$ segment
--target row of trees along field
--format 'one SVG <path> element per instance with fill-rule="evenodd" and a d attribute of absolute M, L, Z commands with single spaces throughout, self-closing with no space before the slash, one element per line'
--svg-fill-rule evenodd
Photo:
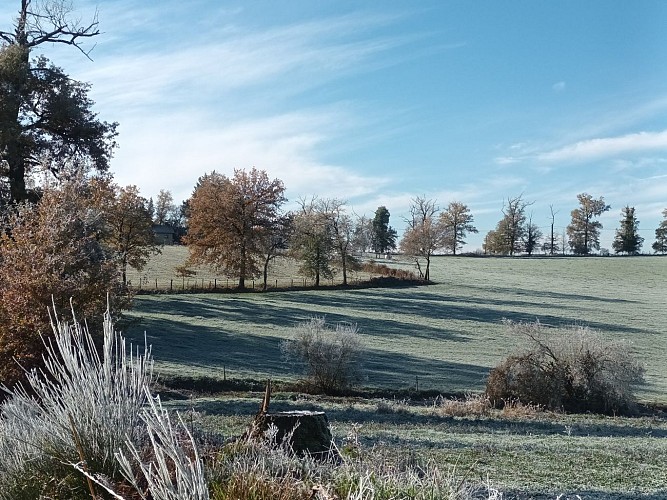
<path fill-rule="evenodd" d="M 562 236 L 555 233 L 554 226 L 556 214 L 551 206 L 551 219 L 550 232 L 545 236 L 539 226 L 533 222 L 531 214 L 527 214 L 527 209 L 534 202 L 527 202 L 520 196 L 507 199 L 502 210 L 503 216 L 495 228 L 487 233 L 483 247 L 486 254 L 513 255 L 521 252 L 530 255 L 541 248 L 543 252 L 553 255 L 565 251 L 566 243 L 575 255 L 588 255 L 594 250 L 600 250 L 600 232 L 603 227 L 598 217 L 612 208 L 606 204 L 603 197 L 596 198 L 585 192 L 576 196 L 580 205 L 571 212 L 571 221 Z M 639 235 L 639 226 L 634 207 L 626 206 L 621 209 L 620 225 L 611 246 L 616 254 L 635 255 L 639 253 L 645 239 Z M 656 240 L 652 246 L 654 252 L 663 254 L 667 252 L 667 208 L 663 212 L 663 220 L 655 231 Z"/>
<path fill-rule="evenodd" d="M 270 180 L 265 172 L 254 168 L 249 172 L 237 170 L 232 178 L 214 172 L 200 178 L 192 197 L 186 204 L 188 233 L 184 240 L 190 248 L 192 263 L 209 265 L 239 279 L 239 287 L 243 289 L 246 278 L 263 275 L 265 287 L 269 262 L 278 255 L 287 253 L 301 262 L 301 272 L 314 279 L 317 287 L 321 278 L 331 278 L 335 269 L 340 271 L 345 285 L 348 272 L 358 267 L 356 256 L 371 250 L 378 256 L 397 248 L 397 233 L 389 224 L 389 212 L 385 206 L 378 207 L 371 221 L 364 216 L 352 216 L 345 202 L 337 199 L 299 199 L 299 210 L 287 213 L 280 211 L 284 201 L 284 184 L 278 179 Z M 431 257 L 438 253 L 455 254 L 466 242 L 467 234 L 478 232 L 469 209 L 463 202 L 452 202 L 442 211 L 435 200 L 417 196 L 412 201 L 405 231 L 398 247 L 403 254 L 413 260 L 422 278 L 428 281 Z M 504 215 L 495 228 L 485 236 L 484 253 L 499 255 L 532 254 L 538 249 L 553 255 L 561 248 L 554 227 L 555 214 L 552 207 L 551 233 L 546 238 L 526 210 L 532 204 L 520 196 L 507 199 L 502 211 Z M 610 209 L 602 197 L 596 199 L 586 193 L 578 194 L 579 206 L 571 211 L 571 222 L 567 228 L 568 244 L 574 254 L 586 255 L 600 248 L 599 242 L 602 225 L 596 218 Z M 621 220 L 613 245 L 615 253 L 638 254 L 644 240 L 638 233 L 638 224 L 633 207 L 623 207 Z M 665 253 L 667 240 L 667 209 L 664 220 L 656 231 L 655 251 Z"/>
<path fill-rule="evenodd" d="M 336 269 L 341 271 L 344 286 L 348 281 L 348 272 L 359 268 L 359 261 L 354 255 L 371 250 L 380 255 L 395 249 L 397 233 L 389 224 L 389 211 L 383 206 L 378 208 L 373 219 L 352 216 L 345 202 L 337 199 L 311 197 L 299 199 L 297 211 L 285 212 L 281 208 L 286 201 L 284 183 L 278 179 L 270 180 L 266 172 L 254 168 L 249 171 L 236 169 L 232 178 L 215 172 L 200 177 L 191 198 L 187 202 L 187 234 L 184 239 L 190 250 L 190 262 L 194 264 L 206 264 L 228 275 L 238 277 L 238 288 L 244 288 L 246 279 L 262 276 L 266 287 L 269 264 L 277 256 L 286 253 L 300 262 L 300 272 L 314 280 L 315 286 L 319 286 L 322 279 L 331 279 Z"/>

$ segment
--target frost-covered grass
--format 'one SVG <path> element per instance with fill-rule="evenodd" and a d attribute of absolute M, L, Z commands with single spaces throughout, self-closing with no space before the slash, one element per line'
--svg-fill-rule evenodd
<path fill-rule="evenodd" d="M 362 450 L 357 440 L 350 442 L 345 456 L 322 462 L 294 455 L 288 445 L 279 446 L 271 436 L 259 442 L 242 439 L 225 445 L 197 430 L 198 441 L 193 437 L 194 421 L 190 419 L 190 430 L 180 415 L 170 415 L 151 391 L 152 367 L 150 350 L 146 349 L 140 354 L 127 349 L 123 337 L 115 332 L 108 314 L 104 322 L 103 346 L 99 355 L 92 336 L 82 325 L 54 323 L 54 340 L 46 345 L 45 371 L 28 373 L 26 383 L 15 388 L 0 407 L 0 497 L 13 500 L 63 498 L 71 499 L 168 500 L 247 499 L 344 498 L 348 499 L 439 498 L 462 499 L 475 498 L 496 498 L 498 492 L 458 474 L 456 468 L 443 469 L 432 463 L 380 460 Z M 228 422 L 222 421 L 220 427 L 228 430 Z M 200 449 L 206 454 L 206 464 Z"/>
<path fill-rule="evenodd" d="M 456 477 L 465 478 L 482 490 L 485 480 L 504 494 L 503 498 L 527 498 L 554 499 L 562 493 L 562 498 L 609 499 L 643 498 L 656 499 L 667 497 L 667 477 L 663 468 L 667 460 L 667 420 L 663 417 L 650 416 L 630 418 L 595 415 L 571 415 L 542 411 L 537 408 L 517 405 L 501 410 L 491 409 L 481 398 L 471 397 L 468 402 L 388 400 L 313 396 L 286 393 L 274 395 L 271 406 L 274 411 L 305 409 L 326 412 L 332 425 L 334 438 L 340 447 L 350 453 L 362 453 L 365 460 L 380 463 L 412 465 L 412 470 L 427 464 L 446 474 L 456 469 Z M 200 426 L 210 432 L 223 432 L 229 435 L 242 432 L 250 415 L 255 412 L 262 395 L 258 393 L 195 398 L 190 400 L 170 401 L 168 407 L 191 412 L 191 425 Z"/>
<path fill-rule="evenodd" d="M 357 323 L 367 377 L 361 385 L 398 389 L 416 386 L 448 393 L 483 390 L 488 371 L 515 349 L 516 339 L 503 327 L 502 318 L 531 322 L 537 319 L 546 326 L 584 325 L 598 331 L 603 338 L 627 342 L 632 353 L 646 366 L 646 385 L 639 390 L 639 399 L 667 403 L 667 369 L 663 359 L 667 348 L 667 306 L 667 257 L 636 257 L 628 258 L 491 259 L 469 258 L 435 258 L 432 276 L 437 284 L 425 287 L 382 289 L 298 291 L 267 294 L 215 294 L 137 297 L 135 310 L 127 314 L 133 323 L 127 328 L 133 338 L 141 339 L 145 330 L 158 358 L 157 370 L 163 374 L 223 378 L 223 365 L 228 377 L 264 379 L 268 377 L 294 379 L 300 373 L 282 360 L 280 342 L 293 336 L 292 327 L 314 316 L 325 317 L 327 321 Z"/>
<path fill-rule="evenodd" d="M 364 355 L 365 385 L 392 391 L 416 386 L 446 393 L 482 392 L 488 372 L 515 348 L 517 339 L 503 327 L 502 318 L 531 322 L 537 319 L 546 326 L 585 325 L 599 332 L 601 337 L 626 342 L 632 354 L 645 364 L 647 384 L 638 391 L 640 400 L 667 404 L 667 369 L 663 359 L 667 348 L 667 279 L 667 257 L 624 258 L 493 259 L 437 258 L 432 273 L 435 286 L 389 289 L 298 291 L 277 294 L 169 296 L 145 296 L 137 298 L 135 310 L 130 313 L 132 335 L 138 338 L 146 331 L 158 359 L 156 370 L 164 375 L 223 377 L 223 367 L 228 378 L 249 377 L 260 380 L 269 377 L 294 380 L 300 373 L 281 358 L 280 344 L 293 336 L 293 326 L 314 316 L 325 317 L 328 322 L 356 322 Z M 506 407 L 504 415 L 473 398 L 466 404 L 416 405 L 405 401 L 316 398 L 296 394 L 272 401 L 272 409 L 325 409 L 340 443 L 353 431 L 366 452 L 381 457 L 414 457 L 420 464 L 433 463 L 442 471 L 455 470 L 482 483 L 487 478 L 510 498 L 557 498 L 577 498 L 667 498 L 667 424 L 664 416 L 630 418 L 540 413 L 529 407 Z M 170 407 L 195 410 L 192 418 L 205 428 L 229 436 L 242 431 L 250 416 L 256 412 L 261 396 L 250 397 L 200 398 L 184 402 L 170 402 Z"/>
<path fill-rule="evenodd" d="M 46 343 L 43 371 L 34 370 L 26 374 L 26 381 L 13 389 L 0 407 L 0 498 L 11 500 L 46 498 L 95 498 L 104 490 L 115 498 L 139 498 L 201 500 L 208 498 L 206 488 L 202 489 L 203 473 L 197 453 L 185 453 L 182 446 L 193 440 L 183 440 L 177 426 L 172 426 L 168 415 L 150 393 L 153 376 L 150 350 L 136 351 L 127 348 L 124 338 L 115 331 L 108 313 L 104 320 L 101 354 L 96 346 L 92 334 L 78 323 L 68 324 L 53 320 L 53 339 Z M 177 497 L 169 492 L 180 492 Z M 116 495 L 123 490 L 124 497 Z"/>
<path fill-rule="evenodd" d="M 178 273 L 178 268 L 184 266 L 188 257 L 188 250 L 186 246 L 175 245 L 161 247 L 161 253 L 151 255 L 147 264 L 140 272 L 135 269 L 128 269 L 127 277 L 133 289 L 171 291 L 177 292 L 181 290 L 217 288 L 233 288 L 237 286 L 239 280 L 233 276 L 229 276 L 208 266 L 191 266 L 187 268 L 191 273 L 185 277 Z M 283 288 L 305 286 L 309 286 L 313 284 L 312 280 L 305 278 L 299 270 L 299 262 L 289 257 L 278 256 L 270 263 L 267 282 L 269 288 L 279 287 Z M 367 280 L 374 276 L 362 271 L 348 271 L 348 277 L 349 283 L 353 283 L 357 280 Z M 246 288 L 262 289 L 263 277 L 246 280 Z M 334 277 L 333 281 L 323 280 L 322 286 L 342 283 L 342 276 L 338 275 Z M 390 266 L 407 268 L 406 264 L 399 261 L 386 261 Z"/>

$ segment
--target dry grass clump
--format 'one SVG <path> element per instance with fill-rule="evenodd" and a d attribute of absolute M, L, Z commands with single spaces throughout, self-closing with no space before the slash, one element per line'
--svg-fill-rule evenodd
<path fill-rule="evenodd" d="M 524 403 L 518 400 L 509 400 L 503 402 L 502 408 L 500 411 L 500 416 L 504 418 L 513 419 L 525 419 L 534 418 L 545 413 L 545 411 L 543 407 L 539 405 Z"/>
<path fill-rule="evenodd" d="M 0 408 L 0 499 L 16 500 L 42 498 L 58 498 L 79 499 L 96 498 L 104 492 L 113 498 L 206 500 L 208 496 L 202 465 L 191 437 L 183 425 L 173 426 L 168 415 L 150 393 L 153 361 L 148 347 L 141 353 L 128 350 L 122 336 L 114 330 L 108 311 L 103 322 L 104 335 L 102 353 L 98 353 L 91 334 L 77 322 L 66 324 L 54 319 L 53 327 L 54 339 L 45 344 L 44 371 L 31 371 L 26 374 L 26 385 L 19 384 L 12 390 L 4 389 L 10 394 Z"/>
<path fill-rule="evenodd" d="M 401 400 L 397 400 L 381 399 L 376 404 L 376 412 L 380 414 L 407 414 L 410 412 L 410 408 L 409 401 L 405 399 Z"/>
<path fill-rule="evenodd" d="M 577 412 L 615 413 L 632 411 L 634 404 L 634 388 L 643 381 L 644 367 L 632 357 L 626 343 L 604 341 L 598 334 L 583 326 L 549 329 L 538 323 L 517 323 L 505 321 L 510 332 L 525 340 L 522 350 L 509 356 L 490 372 L 487 382 L 486 394 L 493 402 L 515 401 L 542 406 L 549 409 Z"/>
<path fill-rule="evenodd" d="M 486 417 L 490 415 L 492 407 L 491 401 L 486 395 L 472 394 L 467 394 L 464 400 L 441 397 L 437 397 L 433 405 L 434 411 L 439 415 L 443 415 L 457 417 L 466 417 L 471 416 Z"/>

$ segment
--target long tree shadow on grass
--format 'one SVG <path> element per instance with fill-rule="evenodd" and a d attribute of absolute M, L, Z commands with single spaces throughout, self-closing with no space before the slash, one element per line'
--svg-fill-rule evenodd
<path fill-rule="evenodd" d="M 364 316 L 357 317 L 354 313 L 360 307 L 375 314 L 377 310 L 369 309 L 364 303 L 363 298 L 348 297 L 347 299 L 334 301 L 333 305 L 318 300 L 317 294 L 312 294 L 312 301 L 288 300 L 282 301 L 278 304 L 270 300 L 246 300 L 242 298 L 228 298 L 220 296 L 198 297 L 184 301 L 175 296 L 160 300 L 143 300 L 138 308 L 145 317 L 170 315 L 176 321 L 181 321 L 181 317 L 187 317 L 193 325 L 199 320 L 218 320 L 225 323 L 255 324 L 257 329 L 269 330 L 273 328 L 290 328 L 314 316 L 325 316 L 328 323 L 349 322 L 357 324 L 363 335 L 380 337 L 388 341 L 397 336 L 406 336 L 422 338 L 430 340 L 467 341 L 468 337 L 448 327 L 445 321 L 436 326 L 417 325 L 410 316 L 393 315 L 391 320 Z M 340 311 L 332 314 L 331 310 Z"/>
<path fill-rule="evenodd" d="M 456 320 L 495 324 L 499 324 L 504 318 L 516 321 L 533 321 L 537 318 L 543 323 L 553 325 L 572 324 L 572 318 L 562 315 L 563 308 L 555 305 L 552 313 L 519 312 L 511 309 L 518 304 L 510 300 L 500 302 L 495 299 L 475 297 L 469 301 L 461 303 L 461 299 L 447 295 L 428 292 L 421 289 L 410 294 L 393 291 L 364 290 L 342 293 L 335 297 L 330 293 L 325 294 L 296 294 L 286 297 L 287 301 L 307 304 L 311 306 L 334 307 L 343 310 L 353 308 L 371 311 L 386 311 L 399 316 L 404 315 L 406 323 L 411 324 L 416 331 L 423 325 L 416 326 L 409 319 L 414 316 L 443 321 Z M 596 321 L 586 321 L 586 326 L 605 331 L 629 333 L 656 333 L 644 329 Z M 535 302 L 524 302 L 529 306 L 536 306 Z M 460 302 L 453 305 L 453 301 Z"/>
<path fill-rule="evenodd" d="M 210 295 L 188 296 L 187 300 L 179 296 L 162 296 L 160 300 L 142 300 L 140 309 L 149 313 L 176 312 L 181 315 L 199 318 L 223 318 L 227 320 L 251 320 L 258 323 L 292 325 L 317 313 L 316 308 L 329 311 L 333 308 L 341 313 L 321 312 L 333 321 L 352 321 L 364 326 L 364 333 L 369 335 L 401 332 L 425 338 L 446 338 L 450 340 L 466 340 L 455 331 L 447 328 L 446 320 L 458 320 L 498 325 L 504 318 L 516 321 L 533 321 L 537 318 L 545 324 L 554 325 L 572 324 L 572 318 L 562 314 L 563 306 L 553 306 L 554 313 L 534 312 L 521 312 L 511 309 L 520 305 L 536 306 L 535 302 L 522 302 L 518 304 L 511 300 L 501 301 L 488 297 L 477 297 L 465 302 L 453 295 L 428 292 L 422 287 L 406 294 L 404 290 L 385 289 L 375 290 L 286 292 L 276 299 L 277 294 L 233 297 L 226 295 Z M 585 320 L 586 325 L 598 330 L 625 333 L 656 333 L 640 328 L 597 321 Z M 350 317 L 349 312 L 354 310 L 376 314 L 383 311 L 391 314 L 394 319 L 385 322 L 377 319 Z M 442 326 L 437 328 L 414 324 L 413 316 L 442 321 Z M 301 309 L 298 304 L 305 305 Z"/>
<path fill-rule="evenodd" d="M 145 317 L 140 325 L 146 333 L 146 339 L 152 346 L 154 358 L 159 362 L 180 365 L 184 373 L 195 368 L 222 371 L 223 365 L 227 371 L 250 374 L 256 378 L 275 377 L 281 378 L 298 376 L 295 365 L 284 361 L 281 349 L 282 337 L 266 334 L 239 333 L 227 322 L 224 327 L 193 325 L 187 317 Z M 453 363 L 396 352 L 391 352 L 374 349 L 364 349 L 361 355 L 364 365 L 365 380 L 362 385 L 405 388 L 415 383 L 417 377 L 432 387 L 440 381 L 459 387 L 479 387 L 488 371 L 487 367 L 461 363 Z M 143 333 L 131 332 L 128 338 L 136 344 L 143 342 Z M 281 319 L 273 317 L 274 321 Z"/>

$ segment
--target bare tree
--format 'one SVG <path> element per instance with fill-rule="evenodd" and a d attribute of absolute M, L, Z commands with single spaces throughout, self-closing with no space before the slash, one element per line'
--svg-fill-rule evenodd
<path fill-rule="evenodd" d="M 177 211 L 176 205 L 174 204 L 173 197 L 170 191 L 168 190 L 161 189 L 157 197 L 154 207 L 154 220 L 156 224 L 161 225 L 168 224 L 176 217 Z"/>
<path fill-rule="evenodd" d="M 520 243 L 526 231 L 525 224 L 526 219 L 525 212 L 526 208 L 535 202 L 524 202 L 522 195 L 512 198 L 508 198 L 506 203 L 503 208 L 504 219 L 503 220 L 503 232 L 507 242 L 507 247 L 509 255 L 513 255 L 515 252 L 520 251 Z"/>
<path fill-rule="evenodd" d="M 0 30 L 0 39 L 4 40 L 8 45 L 17 45 L 26 49 L 30 49 L 46 43 L 54 43 L 70 45 L 76 48 L 89 58 L 92 48 L 87 50 L 82 45 L 82 40 L 96 36 L 100 33 L 97 12 L 88 23 L 82 24 L 80 20 L 72 15 L 71 1 L 62 0 L 21 0 L 21 5 L 13 32 Z"/>
<path fill-rule="evenodd" d="M 412 200 L 410 208 L 410 218 L 406 219 L 407 226 L 400 244 L 400 249 L 405 255 L 413 258 L 416 266 L 421 277 L 426 280 L 430 280 L 430 264 L 432 255 L 444 245 L 444 228 L 435 217 L 439 210 L 435 200 L 426 199 L 418 196 Z M 425 260 L 425 268 L 422 269 L 421 259 Z"/>
<path fill-rule="evenodd" d="M 554 256 L 554 252 L 558 250 L 555 240 L 554 226 L 555 224 L 555 216 L 559 211 L 554 212 L 553 205 L 550 205 L 551 221 L 550 241 L 549 250 L 550 255 Z"/>
<path fill-rule="evenodd" d="M 300 210 L 293 215 L 294 227 L 290 248 L 291 255 L 301 263 L 300 270 L 305 275 L 314 279 L 316 287 L 320 285 L 321 278 L 332 279 L 334 274 L 333 263 L 335 255 L 335 247 L 332 232 L 331 222 L 325 209 L 322 205 L 322 201 L 313 196 L 310 200 L 303 199 L 299 200 Z"/>
<path fill-rule="evenodd" d="M 267 225 L 263 240 L 264 254 L 263 277 L 263 290 L 266 291 L 268 284 L 268 272 L 270 264 L 280 253 L 288 248 L 288 246 L 293 225 L 291 214 L 279 214 L 274 221 Z"/>
<path fill-rule="evenodd" d="M 352 247 L 353 251 L 362 255 L 371 247 L 372 231 L 372 221 L 364 215 L 358 216 L 354 227 L 353 234 Z"/>
<path fill-rule="evenodd" d="M 352 268 L 356 268 L 356 261 L 350 251 L 354 233 L 354 224 L 350 216 L 346 213 L 345 206 L 345 202 L 335 199 L 323 201 L 323 208 L 330 221 L 335 248 L 338 255 L 338 264 L 342 272 L 343 286 L 348 285 L 348 271 Z"/>

